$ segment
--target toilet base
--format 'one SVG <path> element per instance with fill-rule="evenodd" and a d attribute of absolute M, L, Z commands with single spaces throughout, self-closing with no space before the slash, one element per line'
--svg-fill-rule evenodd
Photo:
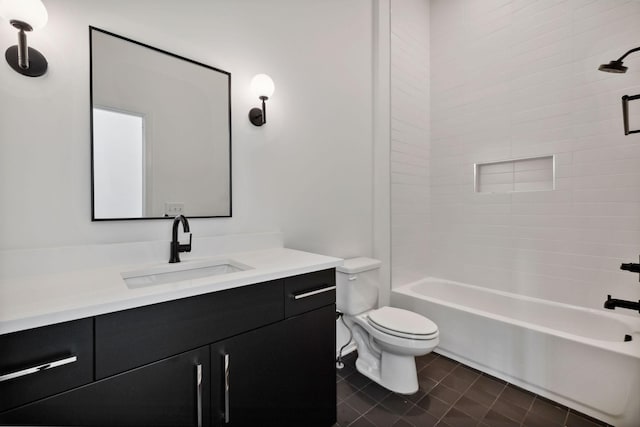
<path fill-rule="evenodd" d="M 356 369 L 362 374 L 366 376 L 375 382 L 394 392 L 407 395 L 416 393 L 419 387 L 417 379 L 417 374 L 414 356 L 405 356 L 393 354 L 383 351 L 380 356 L 380 359 L 375 359 L 366 354 L 362 358 L 360 355 L 356 361 Z"/>
<path fill-rule="evenodd" d="M 369 325 L 367 319 L 367 312 L 354 316 L 345 316 L 344 319 L 347 325 L 351 328 L 358 353 L 358 357 L 356 361 L 356 367 L 359 372 L 382 386 L 394 392 L 402 394 L 412 394 L 418 391 L 418 383 L 415 356 L 420 356 L 431 352 L 439 343 L 438 337 L 427 340 L 414 340 L 392 336 L 379 331 Z"/>

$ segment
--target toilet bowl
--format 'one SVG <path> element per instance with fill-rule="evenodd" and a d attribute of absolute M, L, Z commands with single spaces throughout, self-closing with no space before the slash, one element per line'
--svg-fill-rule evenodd
<path fill-rule="evenodd" d="M 376 308 L 379 282 L 377 277 L 380 261 L 367 258 L 353 258 L 345 261 L 343 266 L 337 268 L 337 307 L 344 315 L 345 322 L 351 330 L 357 347 L 358 355 L 356 367 L 359 372 L 391 391 L 404 394 L 413 394 L 418 390 L 418 386 L 415 357 L 430 353 L 439 343 L 438 327 L 433 322 L 421 315 L 402 309 L 387 306 Z"/>

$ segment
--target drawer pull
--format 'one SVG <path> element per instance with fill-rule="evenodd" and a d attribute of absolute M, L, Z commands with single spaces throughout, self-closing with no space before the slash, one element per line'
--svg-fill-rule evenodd
<path fill-rule="evenodd" d="M 202 393 L 203 389 L 202 382 L 202 364 L 196 364 L 196 384 L 197 406 L 197 427 L 202 427 L 202 414 L 203 416 L 202 407 Z"/>
<path fill-rule="evenodd" d="M 336 288 L 335 284 L 334 286 L 330 286 L 312 291 L 307 292 L 299 294 L 293 294 L 292 297 L 295 300 L 297 300 L 313 296 L 322 293 L 334 290 L 336 289 Z"/>
<path fill-rule="evenodd" d="M 0 382 L 2 382 L 13 379 L 54 368 L 76 362 L 77 360 L 77 356 L 74 356 L 59 360 L 52 362 L 46 363 L 33 367 L 10 373 L 0 376 Z"/>

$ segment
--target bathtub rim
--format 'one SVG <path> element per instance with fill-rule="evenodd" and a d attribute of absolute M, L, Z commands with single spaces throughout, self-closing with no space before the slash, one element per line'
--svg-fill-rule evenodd
<path fill-rule="evenodd" d="M 640 360 L 640 318 L 636 319 L 630 316 L 579 306 L 488 288 L 463 283 L 429 276 L 392 289 L 392 293 L 397 293 L 425 300 L 458 310 L 489 318 L 565 339 L 635 358 Z M 621 341 L 608 341 L 595 339 L 539 325 L 533 323 L 459 304 L 435 297 L 419 293 L 414 290 L 414 286 L 426 282 L 437 282 L 459 286 L 511 298 L 567 309 L 575 310 L 619 321 L 629 328 L 629 333 L 632 337 L 632 341 L 627 342 Z"/>

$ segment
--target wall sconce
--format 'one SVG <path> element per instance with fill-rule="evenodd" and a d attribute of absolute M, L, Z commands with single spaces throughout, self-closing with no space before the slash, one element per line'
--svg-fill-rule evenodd
<path fill-rule="evenodd" d="M 272 80 L 267 74 L 259 74 L 254 76 L 251 82 L 251 88 L 254 93 L 262 102 L 262 109 L 256 107 L 251 109 L 249 113 L 249 119 L 254 126 L 261 126 L 266 123 L 266 110 L 265 101 L 271 97 L 275 88 Z"/>
<path fill-rule="evenodd" d="M 46 8 L 40 0 L 0 0 L 0 16 L 7 20 L 13 26 L 19 30 L 18 35 L 18 45 L 11 46 L 6 50 L 5 57 L 10 66 L 16 71 L 26 76 L 33 77 L 41 76 L 46 72 L 48 64 L 45 57 L 38 51 L 28 46 L 26 32 L 32 31 L 42 28 L 47 23 L 48 15 Z"/>

